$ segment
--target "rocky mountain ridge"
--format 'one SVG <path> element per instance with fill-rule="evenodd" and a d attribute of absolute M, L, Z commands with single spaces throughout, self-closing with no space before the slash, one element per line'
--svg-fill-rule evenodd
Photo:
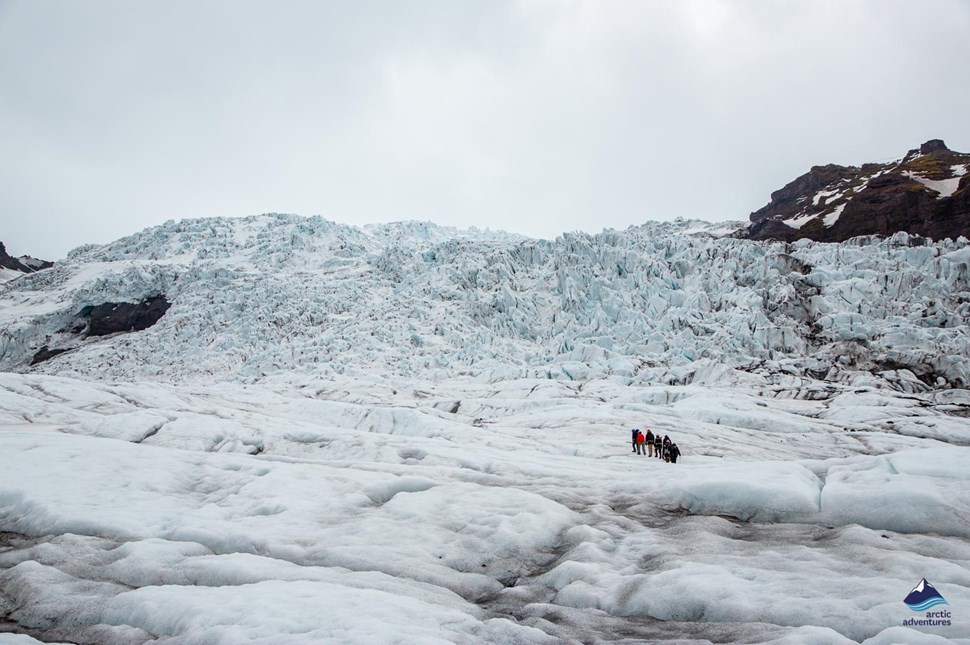
<path fill-rule="evenodd" d="M 803 238 L 826 242 L 839 242 L 861 235 L 890 236 L 900 231 L 936 239 L 966 237 L 970 235 L 970 155 L 949 150 L 942 140 L 929 140 L 900 159 L 887 163 L 868 163 L 860 167 L 834 165 L 817 166 L 772 194 L 769 204 L 750 214 L 751 224 L 738 235 L 750 239 L 790 241 Z"/>
<path fill-rule="evenodd" d="M 23 256 L 16 258 L 9 255 L 3 242 L 0 242 L 0 270 L 5 269 L 22 273 L 32 273 L 53 266 L 53 262 L 46 261 L 37 259 L 30 256 Z"/>

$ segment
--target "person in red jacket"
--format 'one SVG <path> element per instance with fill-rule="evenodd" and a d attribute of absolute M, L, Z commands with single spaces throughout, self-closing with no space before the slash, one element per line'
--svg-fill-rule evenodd
<path fill-rule="evenodd" d="M 638 430 L 637 437 L 636 451 L 638 455 L 639 454 L 646 455 L 647 453 L 645 442 L 645 435 Z"/>

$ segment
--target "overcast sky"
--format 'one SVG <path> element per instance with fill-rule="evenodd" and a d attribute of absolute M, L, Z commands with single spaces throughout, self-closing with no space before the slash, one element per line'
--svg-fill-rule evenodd
<path fill-rule="evenodd" d="M 549 238 L 568 230 L 598 231 L 683 216 L 712 220 L 743 219 L 768 201 L 770 193 L 817 164 L 890 160 L 930 138 L 943 138 L 951 149 L 970 152 L 970 3 L 965 0 L 660 1 L 638 0 L 139 1 L 0 0 L 0 238 L 11 252 L 58 260 L 78 244 L 106 242 L 169 219 L 290 212 L 357 224 L 419 218 L 447 225 L 489 227 Z"/>

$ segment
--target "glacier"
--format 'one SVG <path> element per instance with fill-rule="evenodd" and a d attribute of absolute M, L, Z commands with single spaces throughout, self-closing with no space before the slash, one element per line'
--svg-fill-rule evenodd
<path fill-rule="evenodd" d="M 928 578 L 956 611 L 970 602 L 970 334 L 970 243 L 965 239 L 934 241 L 903 233 L 836 244 L 757 242 L 724 235 L 733 226 L 681 220 L 541 241 L 491 230 L 460 230 L 416 221 L 353 228 L 316 217 L 268 214 L 250 217 L 172 221 L 106 245 L 79 246 L 55 267 L 0 283 L 0 643 L 586 642 L 677 639 L 681 642 L 970 642 L 970 624 L 961 616 L 951 626 L 904 627 L 913 612 L 901 602 L 920 579 Z M 172 305 L 148 330 L 104 336 L 84 335 L 84 311 L 107 302 L 137 303 L 163 294 Z M 631 426 L 671 435 L 684 455 L 677 465 L 635 455 L 628 444 Z M 32 365 L 42 347 L 65 351 Z"/>

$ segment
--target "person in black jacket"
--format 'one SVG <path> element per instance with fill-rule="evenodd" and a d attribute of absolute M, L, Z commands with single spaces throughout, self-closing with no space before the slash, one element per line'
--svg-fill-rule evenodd
<path fill-rule="evenodd" d="M 637 441 L 639 430 L 635 428 L 631 429 L 632 435 L 632 451 L 637 453 Z"/>
<path fill-rule="evenodd" d="M 670 462 L 672 463 L 676 463 L 678 458 L 680 455 L 680 451 L 676 443 L 672 443 L 669 448 Z"/>
<path fill-rule="evenodd" d="M 647 452 L 647 456 L 652 457 L 655 438 L 652 430 L 648 429 L 645 435 L 645 441 Z"/>

